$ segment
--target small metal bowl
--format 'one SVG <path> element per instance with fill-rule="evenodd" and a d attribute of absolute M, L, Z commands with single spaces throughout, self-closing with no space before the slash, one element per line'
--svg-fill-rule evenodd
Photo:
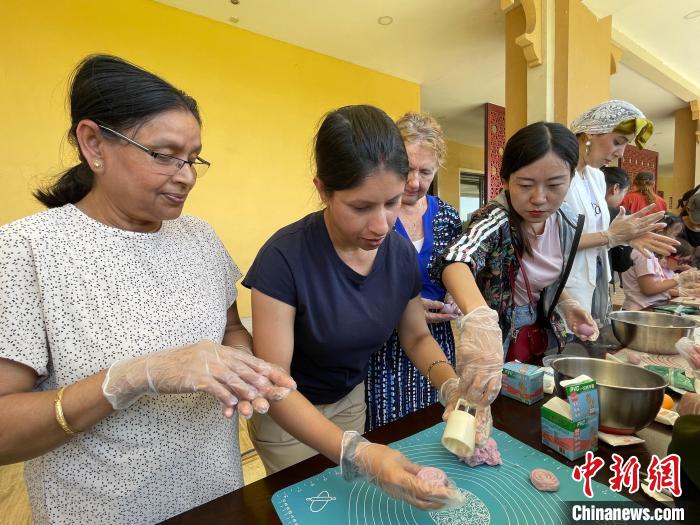
<path fill-rule="evenodd" d="M 632 434 L 646 427 L 653 421 L 662 405 L 664 392 L 667 385 L 666 380 L 660 375 L 637 366 L 598 359 L 579 357 L 561 357 L 551 363 L 554 373 L 556 394 L 566 400 L 565 390 L 559 385 L 562 380 L 571 379 L 584 374 L 595 380 L 598 388 L 600 409 L 600 422 L 599 427 L 601 431 L 618 434 Z"/>
<path fill-rule="evenodd" d="M 691 337 L 693 329 L 700 326 L 697 322 L 686 317 L 669 314 L 639 311 L 618 311 L 610 314 L 613 334 L 624 347 L 643 352 L 658 354 L 676 354 L 675 344 L 681 337 Z"/>

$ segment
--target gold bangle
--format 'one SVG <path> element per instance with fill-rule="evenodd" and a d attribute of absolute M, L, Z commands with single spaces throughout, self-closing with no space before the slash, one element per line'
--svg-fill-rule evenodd
<path fill-rule="evenodd" d="M 432 384 L 430 377 L 430 374 L 433 367 L 441 363 L 449 365 L 451 364 L 448 361 L 444 360 L 436 360 L 429 365 L 426 375 L 429 382 L 430 383 Z"/>
<path fill-rule="evenodd" d="M 62 401 L 63 395 L 67 385 L 59 389 L 54 402 L 55 412 L 55 418 L 60 427 L 62 428 L 65 433 L 71 436 L 80 434 L 82 432 L 74 429 L 70 427 L 66 420 L 63 412 Z"/>

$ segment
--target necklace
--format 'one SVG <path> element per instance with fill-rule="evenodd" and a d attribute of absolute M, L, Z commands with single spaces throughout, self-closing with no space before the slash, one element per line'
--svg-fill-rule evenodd
<path fill-rule="evenodd" d="M 415 211 L 408 211 L 408 207 L 402 205 L 399 215 L 402 223 L 408 235 L 411 240 L 419 240 L 424 238 L 423 224 L 422 221 L 423 215 L 427 206 L 427 200 L 424 198 L 414 205 Z"/>

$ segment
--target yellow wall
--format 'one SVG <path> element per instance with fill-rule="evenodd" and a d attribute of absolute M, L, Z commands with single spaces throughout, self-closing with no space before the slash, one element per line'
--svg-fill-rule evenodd
<path fill-rule="evenodd" d="M 506 49 L 505 53 L 506 65 L 505 76 L 506 140 L 512 136 L 516 131 L 528 124 L 527 119 L 527 63 L 524 56 L 523 48 L 515 43 L 516 38 L 523 34 L 525 30 L 525 17 L 522 5 L 518 5 L 505 14 L 506 30 Z"/>
<path fill-rule="evenodd" d="M 677 198 L 683 193 L 674 197 L 674 194 L 673 163 L 661 165 L 658 167 L 657 180 L 657 191 L 662 191 L 664 194 L 664 198 L 667 203 L 669 202 L 669 198 L 672 198 L 672 202 L 669 208 L 670 211 L 675 213 L 676 211 L 675 207 L 677 202 Z"/>
<path fill-rule="evenodd" d="M 610 70 L 612 17 L 607 17 L 600 20 L 579 0 L 555 0 L 555 120 L 566 125 L 570 124 L 572 120 L 591 107 L 610 98 Z"/>
<path fill-rule="evenodd" d="M 439 197 L 453 206 L 459 211 L 460 191 L 460 185 L 459 178 L 460 168 L 480 172 L 484 172 L 484 148 L 475 146 L 466 145 L 447 140 L 447 157 L 444 168 L 439 171 L 438 180 L 438 193 Z"/>
<path fill-rule="evenodd" d="M 192 194 L 184 211 L 204 218 L 213 225 L 244 273 L 262 244 L 275 230 L 319 207 L 311 182 L 310 157 L 313 132 L 321 116 L 328 110 L 347 104 L 368 103 L 384 108 L 394 119 L 409 110 L 420 110 L 420 86 L 147 0 L 122 0 L 116 3 L 81 0 L 42 2 L 40 7 L 23 0 L 3 1 L 3 29 L 0 33 L 1 58 L 0 113 L 3 118 L 0 134 L 3 188 L 0 197 L 0 225 L 42 209 L 29 195 L 38 182 L 71 164 L 71 148 L 64 139 L 68 124 L 65 100 L 68 75 L 77 62 L 88 53 L 105 52 L 119 55 L 161 75 L 198 99 L 203 117 L 203 157 L 213 162 L 210 170 Z M 244 291 L 238 305 L 243 315 L 249 315 L 249 297 Z"/>
<path fill-rule="evenodd" d="M 674 157 L 673 170 L 673 189 L 672 193 L 674 206 L 676 205 L 678 199 L 687 191 L 695 186 L 695 164 L 697 160 L 695 157 L 696 147 L 695 137 L 696 127 L 696 122 L 692 120 L 692 114 L 689 107 L 679 109 L 675 113 Z"/>

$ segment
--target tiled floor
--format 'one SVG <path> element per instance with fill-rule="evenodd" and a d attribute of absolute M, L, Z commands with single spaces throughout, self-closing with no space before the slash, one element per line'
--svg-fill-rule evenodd
<path fill-rule="evenodd" d="M 245 420 L 239 417 L 239 432 L 240 446 L 242 457 L 244 480 L 245 484 L 249 484 L 262 478 L 266 475 L 265 469 L 254 448 L 248 434 Z"/>
<path fill-rule="evenodd" d="M 0 466 L 0 525 L 29 525 L 33 523 L 23 476 L 23 464 L 16 464 Z"/>

